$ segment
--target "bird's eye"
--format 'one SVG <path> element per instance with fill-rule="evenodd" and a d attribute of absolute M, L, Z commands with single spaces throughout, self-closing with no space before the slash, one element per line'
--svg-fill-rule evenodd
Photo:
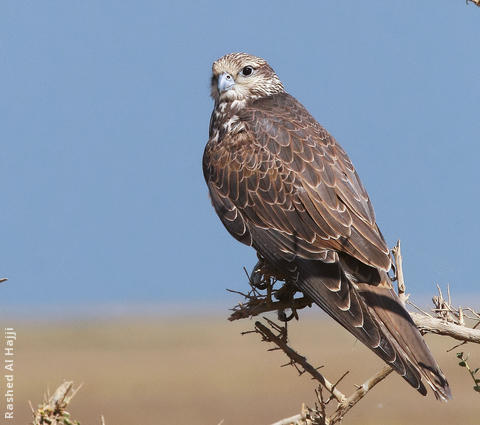
<path fill-rule="evenodd" d="M 245 66 L 242 70 L 241 72 L 243 76 L 248 76 L 252 74 L 253 72 L 253 68 L 250 66 Z"/>

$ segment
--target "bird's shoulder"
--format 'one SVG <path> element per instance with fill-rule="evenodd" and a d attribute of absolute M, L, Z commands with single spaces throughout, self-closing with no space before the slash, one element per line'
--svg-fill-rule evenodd
<path fill-rule="evenodd" d="M 329 134 L 297 99 L 291 95 L 285 92 L 266 97 L 260 98 L 246 105 L 237 115 L 247 128 L 256 131 L 262 131 L 272 136 L 277 136 L 276 129 L 282 129 L 289 132 L 293 136 L 302 138 L 308 136 L 313 138 L 311 142 L 323 143 L 332 137 Z M 336 143 L 332 139 L 331 142 Z"/>
<path fill-rule="evenodd" d="M 240 110 L 233 107 L 218 105 L 211 114 L 209 138 L 204 155 L 204 159 L 216 163 L 225 164 L 247 157 L 251 158 L 258 157 L 262 160 L 266 160 L 265 155 L 272 155 L 289 163 L 294 156 L 304 159 L 308 159 L 312 149 L 318 152 L 320 162 L 326 154 L 335 157 L 339 154 L 349 161 L 341 148 L 325 129 L 313 118 L 303 105 L 292 96 L 287 93 L 279 93 L 274 95 L 260 98 L 246 103 Z"/>

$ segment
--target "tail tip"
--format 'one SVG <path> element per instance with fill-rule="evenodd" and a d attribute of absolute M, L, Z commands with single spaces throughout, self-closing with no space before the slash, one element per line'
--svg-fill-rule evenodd
<path fill-rule="evenodd" d="M 448 402 L 447 401 L 452 399 L 453 397 L 448 383 L 446 379 L 442 378 L 441 382 L 436 382 L 433 384 L 429 382 L 430 385 L 437 400 L 444 402 Z"/>

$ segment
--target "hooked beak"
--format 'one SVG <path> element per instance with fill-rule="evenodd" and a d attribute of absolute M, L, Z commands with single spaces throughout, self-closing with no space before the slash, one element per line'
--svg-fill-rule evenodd
<path fill-rule="evenodd" d="M 218 83 L 217 88 L 218 86 L 218 91 L 221 93 L 230 89 L 235 85 L 235 82 L 233 78 L 230 74 L 226 73 L 222 73 L 218 78 Z"/>

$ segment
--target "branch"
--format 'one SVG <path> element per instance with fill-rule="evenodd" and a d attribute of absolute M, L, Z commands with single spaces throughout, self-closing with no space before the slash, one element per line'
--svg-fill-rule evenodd
<path fill-rule="evenodd" d="M 339 406 L 335 412 L 330 418 L 330 423 L 333 424 L 342 420 L 346 413 L 356 404 L 376 385 L 388 376 L 393 370 L 390 366 L 386 366 L 369 379 L 361 386 Z"/>
<path fill-rule="evenodd" d="M 342 393 L 327 379 L 314 367 L 308 363 L 307 359 L 299 354 L 286 343 L 286 338 L 285 338 L 281 328 L 273 322 L 267 319 L 266 319 L 270 326 L 280 331 L 280 335 L 276 335 L 258 320 L 255 324 L 255 328 L 257 332 L 261 334 L 264 340 L 274 343 L 289 357 L 292 363 L 300 365 L 303 369 L 303 371 L 308 373 L 316 380 L 327 389 L 338 402 L 342 403 L 348 398 Z"/>
<path fill-rule="evenodd" d="M 480 328 L 476 328 L 480 323 L 480 314 L 471 308 L 453 308 L 449 288 L 447 292 L 447 299 L 445 299 L 440 288 L 438 287 L 439 295 L 432 297 L 434 306 L 432 315 L 422 310 L 413 303 L 409 303 L 423 314 L 409 312 L 416 325 L 423 334 L 430 333 L 446 336 L 464 342 L 480 343 Z M 230 291 L 241 294 L 247 301 L 239 304 L 232 309 L 233 313 L 227 319 L 231 321 L 252 317 L 269 312 L 290 309 L 296 311 L 312 305 L 311 301 L 308 297 L 284 299 L 277 301 L 272 301 L 270 297 L 262 293 L 250 282 L 252 289 L 249 294 L 244 294 L 237 291 Z M 404 302 L 410 297 L 406 292 L 406 287 L 404 281 L 402 258 L 400 240 L 392 250 L 395 262 L 396 276 L 399 295 Z M 472 328 L 465 326 L 464 318 L 470 312 L 469 318 L 477 322 Z M 267 291 L 269 294 L 279 292 L 283 289 L 273 290 L 274 281 Z"/>
<path fill-rule="evenodd" d="M 321 410 L 315 409 L 302 408 L 302 413 L 279 421 L 271 425 L 304 424 L 308 423 L 307 419 L 315 419 L 325 425 L 332 425 L 342 420 L 346 413 L 356 404 L 376 385 L 388 376 L 393 370 L 390 366 L 386 366 L 366 381 L 360 386 L 348 397 L 337 388 L 338 383 L 345 377 L 348 372 L 343 375 L 335 384 L 333 384 L 301 355 L 287 344 L 286 332 L 286 328 L 278 325 L 272 321 L 265 318 L 266 321 L 270 328 L 258 321 L 255 324 L 255 332 L 262 336 L 262 340 L 273 343 L 287 355 L 290 361 L 287 365 L 292 365 L 296 368 L 300 375 L 306 372 L 332 395 L 326 402 L 321 396 Z M 326 406 L 332 399 L 336 400 L 337 406 L 332 414 L 328 417 L 325 410 Z M 276 330 L 275 334 L 271 329 Z"/>
<path fill-rule="evenodd" d="M 480 329 L 470 328 L 464 325 L 460 325 L 423 313 L 408 312 L 416 325 L 423 334 L 429 333 L 446 336 L 450 337 L 457 340 L 471 342 L 480 344 Z M 241 304 L 235 307 L 234 311 L 227 320 L 232 321 L 252 317 L 269 312 L 274 312 L 292 307 L 291 302 L 286 301 L 282 301 L 267 303 L 263 300 L 257 300 Z M 293 305 L 297 311 L 311 306 L 311 301 L 304 297 L 294 300 Z"/>
<path fill-rule="evenodd" d="M 410 312 L 410 314 L 416 325 L 422 333 L 422 334 L 429 333 L 451 337 L 457 340 L 476 343 L 480 344 L 480 329 L 475 329 L 449 322 L 439 318 L 429 316 L 422 314 Z"/>
<path fill-rule="evenodd" d="M 305 419 L 303 415 L 302 414 L 298 414 L 287 418 L 281 419 L 281 420 L 276 422 L 270 425 L 287 425 L 296 424 Z"/>
<path fill-rule="evenodd" d="M 406 287 L 405 285 L 402 264 L 403 260 L 402 258 L 400 240 L 398 240 L 396 245 L 392 250 L 392 254 L 393 254 L 396 273 L 397 286 L 398 290 L 398 295 L 400 299 L 405 307 L 406 302 L 408 299 L 409 295 L 406 294 Z"/>
<path fill-rule="evenodd" d="M 233 321 L 245 318 L 256 316 L 267 312 L 283 310 L 290 308 L 297 310 L 300 310 L 306 307 L 311 307 L 312 301 L 306 297 L 298 298 L 289 301 L 285 300 L 268 302 L 264 299 L 253 299 L 246 303 L 240 303 L 232 309 L 233 313 L 229 316 L 228 320 Z"/>

